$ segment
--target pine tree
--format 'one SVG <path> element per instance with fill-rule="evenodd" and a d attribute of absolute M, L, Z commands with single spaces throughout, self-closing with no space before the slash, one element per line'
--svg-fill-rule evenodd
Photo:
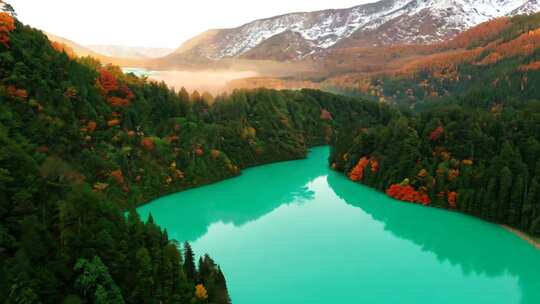
<path fill-rule="evenodd" d="M 184 272 L 186 275 L 187 279 L 191 282 L 195 282 L 197 277 L 197 272 L 195 266 L 194 258 L 194 254 L 190 244 L 188 242 L 184 242 Z"/>
<path fill-rule="evenodd" d="M 495 220 L 497 217 L 497 212 L 498 202 L 496 194 L 496 190 L 497 184 L 496 180 L 493 176 L 489 181 L 486 192 L 484 196 L 483 205 L 483 211 L 482 213 L 484 218 L 491 220 Z"/>
<path fill-rule="evenodd" d="M 500 177 L 499 192 L 498 199 L 497 220 L 502 223 L 508 223 L 508 211 L 510 204 L 510 193 L 512 185 L 512 173 L 508 167 L 504 167 L 501 172 Z"/>
<path fill-rule="evenodd" d="M 521 211 L 521 229 L 528 231 L 531 227 L 532 222 L 536 213 L 536 204 L 538 199 L 538 195 L 540 190 L 538 180 L 535 176 L 532 181 L 529 187 L 529 190 Z"/>
<path fill-rule="evenodd" d="M 514 226 L 518 226 L 521 221 L 521 212 L 523 203 L 522 199 L 524 190 L 524 182 L 522 176 L 517 176 L 511 190 L 510 203 L 508 214 L 509 218 L 508 219 L 510 225 Z"/>
<path fill-rule="evenodd" d="M 231 300 L 229 295 L 225 277 L 224 276 L 219 266 L 218 266 L 217 270 L 216 281 L 216 289 L 215 302 L 218 304 L 230 304 Z"/>

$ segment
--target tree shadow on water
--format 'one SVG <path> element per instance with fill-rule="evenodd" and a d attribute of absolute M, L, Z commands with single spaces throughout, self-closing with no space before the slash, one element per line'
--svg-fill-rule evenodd
<path fill-rule="evenodd" d="M 309 202 L 315 193 L 308 189 L 307 184 L 318 177 L 327 174 L 327 168 L 324 160 L 328 152 L 327 148 L 317 148 L 310 155 L 308 159 L 279 163 L 252 168 L 243 172 L 242 176 L 217 183 L 167 196 L 159 199 L 138 209 L 139 214 L 145 220 L 150 212 L 158 224 L 168 230 L 170 236 L 174 237 L 181 241 L 194 241 L 206 233 L 209 226 L 217 222 L 229 223 L 239 226 L 258 219 L 284 204 Z"/>
<path fill-rule="evenodd" d="M 384 224 L 384 229 L 399 238 L 410 241 L 420 246 L 423 250 L 434 253 L 439 261 L 447 261 L 454 265 L 460 266 L 464 274 L 474 273 L 494 277 L 510 274 L 518 278 L 522 293 L 522 303 L 540 303 L 540 251 L 497 225 L 460 213 L 395 201 L 389 198 L 384 194 L 349 181 L 342 175 L 334 172 L 328 175 L 328 184 L 338 196 L 350 205 L 360 208 L 371 216 L 375 220 Z"/>

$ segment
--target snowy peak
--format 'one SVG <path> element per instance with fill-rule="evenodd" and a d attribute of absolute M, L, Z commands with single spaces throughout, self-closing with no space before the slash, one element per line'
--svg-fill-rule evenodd
<path fill-rule="evenodd" d="M 274 49 L 294 48 L 295 58 L 289 60 L 301 59 L 332 47 L 389 45 L 407 43 L 432 43 L 442 41 L 483 22 L 499 17 L 533 13 L 540 10 L 540 0 L 383 0 L 378 2 L 345 9 L 328 10 L 303 13 L 295 13 L 259 20 L 232 29 L 214 30 L 210 39 L 207 35 L 202 39 L 192 39 L 189 43 L 189 47 L 183 46 L 175 53 L 179 54 L 186 53 L 207 59 L 216 60 L 224 58 L 247 57 L 278 60 L 276 51 L 266 51 L 262 49 L 266 44 Z M 248 55 L 256 48 L 256 57 Z M 203 45 L 192 42 L 198 40 L 206 44 Z M 264 54 L 268 54 L 267 58 L 262 58 Z M 272 38 L 271 43 L 264 43 Z"/>
<path fill-rule="evenodd" d="M 532 14 L 538 12 L 540 8 L 540 0 L 531 0 L 526 3 L 522 5 L 518 8 L 513 11 L 512 11 L 511 15 L 512 15 Z"/>

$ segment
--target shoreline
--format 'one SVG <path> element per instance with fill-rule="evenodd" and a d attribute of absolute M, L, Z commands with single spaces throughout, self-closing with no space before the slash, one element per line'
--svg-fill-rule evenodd
<path fill-rule="evenodd" d="M 306 155 L 301 157 L 292 157 L 286 158 L 279 160 L 274 160 L 264 161 L 249 165 L 245 167 L 241 168 L 238 174 L 232 175 L 228 177 L 222 178 L 218 178 L 214 180 L 207 181 L 200 184 L 174 188 L 153 198 L 148 199 L 138 202 L 131 206 L 127 206 L 126 212 L 132 208 L 136 209 L 145 205 L 149 204 L 158 199 L 164 197 L 189 190 L 203 187 L 218 183 L 241 176 L 244 170 L 266 165 L 298 160 L 306 159 L 309 153 L 312 148 L 322 147 L 326 145 L 315 145 L 308 147 L 308 151 Z"/>
<path fill-rule="evenodd" d="M 537 240 L 525 233 L 517 229 L 510 227 L 506 225 L 500 224 L 501 227 L 506 230 L 514 234 L 528 243 L 534 247 L 538 250 L 540 250 L 540 240 Z"/>

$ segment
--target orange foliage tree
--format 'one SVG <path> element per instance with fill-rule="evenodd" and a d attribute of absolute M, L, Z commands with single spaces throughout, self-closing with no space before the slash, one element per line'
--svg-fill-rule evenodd
<path fill-rule="evenodd" d="M 220 156 L 221 152 L 219 150 L 213 149 L 211 151 L 211 155 L 213 159 L 216 159 Z"/>
<path fill-rule="evenodd" d="M 449 192 L 448 195 L 448 203 L 451 208 L 456 208 L 457 206 L 457 200 L 458 196 L 457 192 Z"/>
<path fill-rule="evenodd" d="M 65 53 L 69 58 L 73 59 L 77 57 L 76 53 L 75 52 L 72 48 L 63 43 L 55 41 L 52 41 L 51 44 L 53 48 L 57 51 L 61 53 Z"/>
<path fill-rule="evenodd" d="M 349 174 L 349 178 L 354 181 L 360 181 L 363 179 L 365 167 L 369 164 L 369 158 L 366 157 L 362 157 L 351 171 Z"/>
<path fill-rule="evenodd" d="M 108 126 L 111 127 L 117 126 L 121 124 L 121 121 L 118 119 L 111 119 L 113 120 L 109 120 L 107 123 Z"/>
<path fill-rule="evenodd" d="M 528 32 L 521 35 L 517 38 L 507 42 L 496 45 L 491 46 L 487 48 L 493 52 L 483 60 L 490 64 L 495 63 L 505 58 L 517 56 L 525 56 L 533 54 L 540 46 L 540 29 L 536 29 Z"/>
<path fill-rule="evenodd" d="M 0 43 L 4 45 L 5 47 L 9 47 L 9 43 L 10 39 L 9 34 L 10 33 L 15 29 L 15 21 L 13 17 L 9 14 L 5 12 L 0 12 Z"/>
<path fill-rule="evenodd" d="M 207 300 L 208 298 L 207 290 L 206 289 L 203 284 L 197 284 L 195 287 L 195 297 L 200 300 L 203 301 Z"/>
<path fill-rule="evenodd" d="M 7 94 L 13 98 L 26 99 L 28 98 L 28 93 L 26 90 L 22 89 L 20 89 L 12 85 L 11 85 L 7 87 Z"/>
<path fill-rule="evenodd" d="M 118 170 L 112 171 L 110 174 L 110 175 L 118 184 L 122 186 L 125 184 L 125 180 L 122 172 L 119 168 Z"/>
<path fill-rule="evenodd" d="M 87 125 L 87 131 L 91 133 L 94 132 L 97 127 L 97 123 L 94 121 L 89 121 Z"/>
<path fill-rule="evenodd" d="M 510 26 L 510 20 L 508 17 L 504 17 L 491 20 L 474 27 L 462 33 L 458 34 L 455 38 L 450 41 L 446 43 L 446 46 L 452 48 L 466 48 L 470 47 L 472 43 L 484 39 L 490 39 L 497 36 Z"/>
<path fill-rule="evenodd" d="M 375 173 L 378 172 L 379 168 L 379 162 L 375 159 L 374 158 L 362 157 L 351 171 L 349 174 L 349 178 L 352 180 L 357 182 L 363 180 L 365 168 L 369 165 L 370 167 L 371 172 Z"/>
<path fill-rule="evenodd" d="M 463 165 L 468 166 L 470 166 L 474 164 L 473 160 L 469 160 L 467 159 L 462 161 Z"/>
<path fill-rule="evenodd" d="M 519 71 L 524 72 L 531 71 L 535 71 L 540 70 L 540 61 L 536 61 L 525 65 L 520 66 L 518 69 Z"/>

